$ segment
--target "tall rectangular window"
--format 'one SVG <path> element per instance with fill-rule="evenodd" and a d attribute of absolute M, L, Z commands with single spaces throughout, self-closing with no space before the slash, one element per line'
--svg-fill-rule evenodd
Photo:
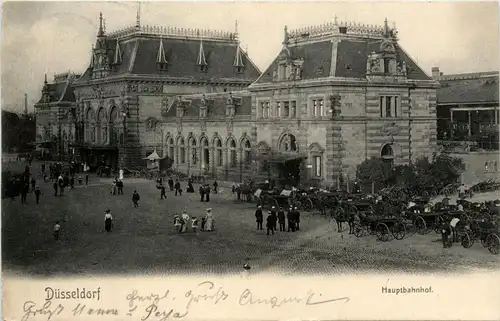
<path fill-rule="evenodd" d="M 386 117 L 392 117 L 391 109 L 392 109 L 391 107 L 392 97 L 388 96 L 386 98 Z"/>
<path fill-rule="evenodd" d="M 397 96 L 382 96 L 379 98 L 380 110 L 380 117 L 397 117 L 402 113 L 399 109 L 399 97 Z"/>
<path fill-rule="evenodd" d="M 269 102 L 261 102 L 261 118 L 268 118 L 269 116 Z"/>
<path fill-rule="evenodd" d="M 320 101 L 319 99 L 319 104 L 320 110 L 319 117 L 323 117 L 324 115 L 324 106 L 322 98 Z"/>
<path fill-rule="evenodd" d="M 277 102 L 276 105 L 276 116 L 277 118 L 281 118 L 281 102 Z"/>
<path fill-rule="evenodd" d="M 321 177 L 322 168 L 321 168 L 322 163 L 321 156 L 314 156 L 313 159 L 314 163 L 313 165 L 314 173 L 315 177 Z"/>
<path fill-rule="evenodd" d="M 312 116 L 315 117 L 317 117 L 317 110 L 318 102 L 317 100 L 313 100 L 312 112 Z"/>
<path fill-rule="evenodd" d="M 286 101 L 282 104 L 284 104 L 283 115 L 283 117 L 288 118 L 290 115 L 290 108 L 289 104 L 290 105 L 288 101 Z"/>
<path fill-rule="evenodd" d="M 314 99 L 312 102 L 312 116 L 315 117 L 323 117 L 324 115 L 324 104 L 323 99 Z"/>
<path fill-rule="evenodd" d="M 292 101 L 291 104 L 290 116 L 291 118 L 295 118 L 296 116 L 296 101 Z"/>

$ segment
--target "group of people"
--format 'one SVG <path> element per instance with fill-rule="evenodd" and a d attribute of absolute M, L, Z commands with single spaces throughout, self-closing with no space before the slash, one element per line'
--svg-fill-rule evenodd
<path fill-rule="evenodd" d="M 182 215 L 174 215 L 174 227 L 178 233 L 186 233 L 189 228 L 189 222 L 191 222 L 191 228 L 192 232 L 196 232 L 199 228 L 199 224 L 198 220 L 195 216 L 191 217 L 187 214 L 187 210 L 184 210 Z M 208 208 L 204 217 L 202 218 L 200 231 L 214 231 L 214 221 L 212 212 L 212 208 Z"/>
<path fill-rule="evenodd" d="M 284 232 L 286 231 L 285 224 L 287 220 L 288 224 L 288 232 L 294 232 L 300 230 L 300 213 L 297 207 L 290 207 L 285 215 L 284 207 L 280 207 L 278 211 L 276 211 L 276 207 L 272 206 L 271 210 L 268 211 L 268 215 L 266 219 L 266 225 L 267 231 L 266 235 L 270 235 L 270 233 L 274 235 L 274 231 L 277 231 L 277 226 L 279 222 L 280 231 Z M 263 216 L 262 207 L 258 206 L 255 215 L 257 226 L 257 230 L 263 230 Z"/>

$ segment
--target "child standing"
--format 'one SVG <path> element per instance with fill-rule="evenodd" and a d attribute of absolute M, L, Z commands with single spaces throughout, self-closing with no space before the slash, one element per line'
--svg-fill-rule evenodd
<path fill-rule="evenodd" d="M 41 195 L 40 187 L 38 186 L 36 186 L 35 189 L 34 193 L 36 198 L 36 204 L 39 204 L 40 195 Z"/>
<path fill-rule="evenodd" d="M 182 226 L 180 216 L 176 214 L 174 217 L 174 226 L 176 230 L 176 232 L 180 232 L 181 224 Z"/>
<path fill-rule="evenodd" d="M 53 232 L 54 238 L 56 241 L 59 240 L 60 228 L 61 228 L 59 224 L 59 221 L 57 221 L 54 227 Z"/>
<path fill-rule="evenodd" d="M 197 231 L 198 227 L 198 221 L 196 217 L 192 217 L 192 231 L 195 232 Z"/>
<path fill-rule="evenodd" d="M 139 199 L 140 201 L 140 197 L 137 191 L 135 189 L 133 195 L 132 199 L 134 206 L 134 207 L 138 207 L 139 206 L 138 203 Z"/>

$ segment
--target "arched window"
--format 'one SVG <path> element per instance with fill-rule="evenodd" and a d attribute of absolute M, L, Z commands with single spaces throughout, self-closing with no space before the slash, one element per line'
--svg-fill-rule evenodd
<path fill-rule="evenodd" d="M 220 167 L 223 166 L 223 152 L 222 143 L 220 139 L 219 138 L 215 138 L 214 142 L 215 150 L 215 164 Z"/>
<path fill-rule="evenodd" d="M 168 155 L 172 160 L 174 157 L 174 141 L 172 137 L 170 137 L 167 142 L 168 148 Z"/>
<path fill-rule="evenodd" d="M 93 142 L 91 143 L 95 142 L 96 137 L 95 136 L 95 114 L 93 109 L 89 108 L 87 111 L 86 119 L 86 123 L 85 134 L 86 141 Z"/>
<path fill-rule="evenodd" d="M 112 144 L 123 144 L 124 140 L 124 136 L 123 125 L 122 120 L 119 114 L 119 110 L 117 106 L 113 106 L 110 112 L 110 120 L 109 124 L 110 142 Z"/>
<path fill-rule="evenodd" d="M 495 172 L 498 171 L 498 166 L 497 161 L 494 161 L 494 170 Z"/>
<path fill-rule="evenodd" d="M 182 136 L 178 138 L 177 143 L 177 157 L 176 157 L 178 164 L 185 164 L 185 142 L 183 137 Z"/>
<path fill-rule="evenodd" d="M 206 137 L 202 137 L 200 144 L 201 152 L 202 170 L 208 170 L 210 167 L 210 156 L 209 143 L 207 138 Z"/>
<path fill-rule="evenodd" d="M 392 148 L 390 144 L 386 144 L 382 147 L 381 154 L 381 158 L 386 162 L 392 166 L 394 162 L 394 153 Z"/>
<path fill-rule="evenodd" d="M 106 115 L 105 110 L 104 108 L 100 108 L 98 112 L 97 119 L 97 127 L 96 125 L 97 131 L 97 135 L 96 139 L 98 143 L 105 144 L 107 143 L 107 119 Z"/>
<path fill-rule="evenodd" d="M 190 164 L 192 165 L 196 165 L 197 163 L 197 146 L 196 141 L 194 137 L 190 137 L 189 140 L 188 144 L 189 146 L 190 160 Z"/>
<path fill-rule="evenodd" d="M 230 138 L 227 143 L 228 153 L 228 161 L 229 167 L 236 167 L 237 159 L 236 143 L 234 139 L 232 138 Z"/>
<path fill-rule="evenodd" d="M 242 158 L 245 168 L 248 168 L 250 164 L 251 160 L 251 145 L 249 140 L 245 138 L 242 142 L 241 146 L 242 150 Z"/>
<path fill-rule="evenodd" d="M 285 134 L 281 139 L 281 141 L 279 143 L 279 150 L 282 151 L 289 152 L 293 152 L 297 151 L 297 144 L 295 136 L 292 134 Z"/>

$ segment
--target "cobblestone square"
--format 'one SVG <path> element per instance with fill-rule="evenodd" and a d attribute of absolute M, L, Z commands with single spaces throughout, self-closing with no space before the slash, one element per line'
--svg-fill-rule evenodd
<path fill-rule="evenodd" d="M 255 203 L 237 202 L 228 187 L 222 187 L 219 194 L 212 194 L 209 203 L 201 202 L 198 193 L 174 196 L 173 192 L 167 192 L 167 199 L 162 200 L 153 180 L 125 179 L 124 195 L 110 196 L 111 179 L 91 177 L 89 187 L 78 186 L 73 190 L 66 190 L 63 196 L 54 198 L 51 183 L 40 183 L 43 195 L 40 204 L 36 206 L 33 194 L 28 196 L 28 205 L 22 205 L 18 197 L 14 202 L 4 199 L 2 215 L 3 267 L 4 271 L 34 275 L 89 274 L 133 274 L 138 273 L 183 274 L 196 273 L 219 274 L 237 274 L 243 272 L 242 266 L 248 259 L 252 273 L 273 273 L 283 275 L 356 273 L 366 271 L 423 272 L 479 269 L 497 266 L 500 260 L 476 243 L 471 249 L 464 249 L 458 243 L 449 249 L 443 249 L 438 234 L 418 235 L 411 232 L 402 240 L 377 241 L 375 236 L 356 237 L 348 234 L 348 229 L 341 233 L 337 232 L 335 223 L 316 214 L 301 212 L 301 231 L 293 233 L 280 232 L 267 236 L 264 231 L 257 231 L 254 215 Z M 212 208 L 217 231 L 178 234 L 173 227 L 173 216 L 186 208 L 188 214 L 201 220 L 207 208 Z M 104 213 L 109 207 L 114 219 L 114 230 L 110 233 L 104 232 Z M 140 207 L 133 208 L 131 198 L 134 188 L 141 194 Z M 52 229 L 57 220 L 61 226 L 60 241 L 53 240 Z"/>

